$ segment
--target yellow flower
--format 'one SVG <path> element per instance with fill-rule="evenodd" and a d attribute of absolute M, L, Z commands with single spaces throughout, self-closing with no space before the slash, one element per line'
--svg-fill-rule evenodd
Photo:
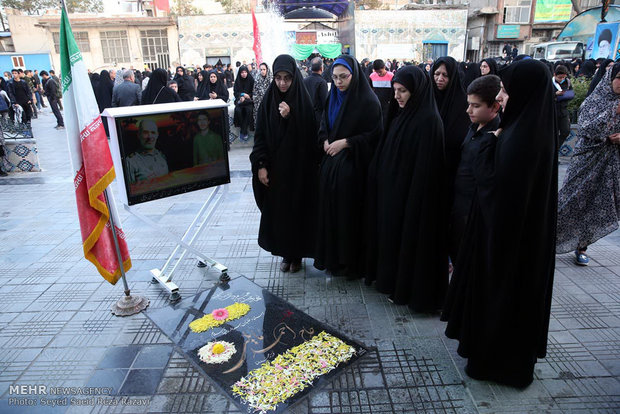
<path fill-rule="evenodd" d="M 193 321 L 189 324 L 190 329 L 194 332 L 198 333 L 206 331 L 212 328 L 220 326 L 224 324 L 240 318 L 250 311 L 250 306 L 244 303 L 235 303 L 224 308 L 228 311 L 228 318 L 216 320 L 211 313 L 207 314 L 201 318 Z"/>

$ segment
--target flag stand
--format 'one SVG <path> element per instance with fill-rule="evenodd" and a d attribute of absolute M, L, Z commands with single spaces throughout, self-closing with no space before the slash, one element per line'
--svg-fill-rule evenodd
<path fill-rule="evenodd" d="M 117 237 L 116 228 L 109 200 L 108 193 L 109 189 L 104 190 L 104 195 L 109 214 L 109 224 L 111 228 L 116 252 L 118 262 L 122 280 L 124 285 L 124 290 L 125 296 L 117 301 L 111 308 L 113 314 L 117 316 L 128 316 L 139 313 L 149 305 L 150 301 L 143 296 L 131 295 L 127 282 L 121 253 Z"/>

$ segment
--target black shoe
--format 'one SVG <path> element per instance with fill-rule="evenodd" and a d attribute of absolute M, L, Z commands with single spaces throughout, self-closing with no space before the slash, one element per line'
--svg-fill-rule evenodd
<path fill-rule="evenodd" d="M 291 273 L 295 273 L 301 270 L 302 265 L 301 264 L 301 259 L 296 259 L 292 261 L 290 265 L 290 271 Z"/>
<path fill-rule="evenodd" d="M 285 259 L 283 259 L 280 265 L 280 270 L 283 272 L 289 272 L 289 271 L 291 267 L 291 263 Z"/>
<path fill-rule="evenodd" d="M 8 172 L 7 174 L 5 171 L 0 170 L 0 175 L 1 177 L 8 176 Z"/>

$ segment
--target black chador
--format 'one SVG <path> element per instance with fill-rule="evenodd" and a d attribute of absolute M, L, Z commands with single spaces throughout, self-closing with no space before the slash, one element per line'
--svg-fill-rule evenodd
<path fill-rule="evenodd" d="M 555 241 L 557 198 L 557 156 L 554 97 L 550 72 L 544 64 L 535 60 L 521 60 L 500 71 L 503 84 L 509 96 L 502 119 L 498 136 L 487 134 L 492 139 L 482 146 L 474 170 L 476 188 L 469 220 L 448 292 L 441 320 L 448 320 L 446 336 L 459 340 L 458 354 L 469 360 L 465 371 L 470 377 L 524 387 L 532 382 L 535 359 L 545 357 L 555 261 Z"/>
<path fill-rule="evenodd" d="M 365 249 L 363 240 L 364 206 L 368 167 L 383 129 L 380 104 L 358 62 L 351 56 L 341 55 L 331 67 L 332 75 L 338 66 L 344 66 L 350 73 L 350 83 L 346 91 L 341 91 L 334 81 L 322 119 L 318 142 L 322 150 L 326 139 L 329 144 L 345 138 L 348 147 L 333 156 L 324 153 L 320 169 L 317 238 L 317 247 L 315 267 L 322 270 L 326 269 L 336 274 L 345 274 L 349 277 L 360 277 L 364 266 Z"/>
<path fill-rule="evenodd" d="M 446 238 L 445 211 L 447 207 L 443 187 L 445 170 L 443 166 L 443 128 L 441 119 L 436 107 L 429 77 L 423 70 L 415 66 L 408 66 L 398 70 L 392 82 L 402 84 L 412 94 L 402 110 L 394 98 L 390 103 L 385 136 L 378 148 L 369 171 L 368 198 L 368 240 L 366 283 L 376 282 L 376 287 L 380 292 L 388 293 L 396 304 L 408 304 L 416 311 L 438 311 L 442 306 L 448 284 L 448 266 L 445 242 Z"/>
<path fill-rule="evenodd" d="M 461 145 L 464 137 L 471 122 L 467 113 L 467 96 L 465 92 L 456 61 L 451 57 L 441 57 L 435 61 L 431 70 L 431 77 L 435 98 L 440 115 L 442 119 L 444 132 L 444 147 L 448 177 L 450 183 L 454 182 L 454 175 L 459 164 Z M 445 65 L 449 80 L 447 87 L 443 91 L 439 90 L 433 76 L 435 72 L 441 65 Z M 447 194 L 452 194 L 451 187 Z"/>
<path fill-rule="evenodd" d="M 317 179 L 320 154 L 316 146 L 317 134 L 312 102 L 303 84 L 303 78 L 292 57 L 288 55 L 279 55 L 274 62 L 274 73 L 284 72 L 292 76 L 292 82 L 287 92 L 283 94 L 276 85 L 275 77 L 268 88 L 259 110 L 253 148 L 250 158 L 252 165 L 254 195 L 261 214 L 258 242 L 263 249 L 286 259 L 300 259 L 304 257 L 314 257 L 316 224 L 317 198 Z M 268 175 L 268 187 L 259 181 L 258 170 L 265 167 Z M 290 112 L 286 119 L 282 117 L 278 107 L 284 101 L 290 108 Z"/>

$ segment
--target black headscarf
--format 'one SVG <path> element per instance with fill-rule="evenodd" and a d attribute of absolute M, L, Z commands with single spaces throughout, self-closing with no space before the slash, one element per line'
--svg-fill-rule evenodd
<path fill-rule="evenodd" d="M 103 110 L 112 106 L 112 95 L 114 84 L 112 80 L 108 71 L 103 69 L 100 73 L 99 81 L 97 87 L 95 91 L 95 95 L 100 112 L 103 112 Z"/>
<path fill-rule="evenodd" d="M 466 112 L 467 106 L 467 96 L 457 68 L 457 64 L 454 58 L 450 57 L 441 57 L 434 62 L 430 75 L 437 106 L 443 122 L 444 130 L 444 153 L 449 174 L 448 181 L 455 173 L 459 162 L 461 145 L 471 122 Z M 437 88 L 433 75 L 440 65 L 445 65 L 449 80 L 448 86 L 445 90 L 441 91 Z M 468 66 L 468 73 L 472 67 L 479 73 L 479 65 L 475 63 Z"/>
<path fill-rule="evenodd" d="M 494 144 L 483 148 L 481 154 L 488 154 L 488 169 L 479 169 L 482 159 L 477 162 L 475 171 L 476 191 L 469 220 L 444 308 L 443 320 L 448 320 L 446 336 L 460 340 L 458 353 L 468 359 L 469 373 L 481 379 L 491 380 L 519 387 L 527 386 L 532 380 L 535 359 L 545 357 L 554 271 L 557 204 L 557 129 L 551 120 L 555 119 L 555 102 L 550 72 L 544 64 L 536 60 L 529 59 L 513 63 L 499 72 L 509 98 L 501 122 L 502 131 Z"/>
<path fill-rule="evenodd" d="M 596 71 L 596 72 L 592 79 L 586 96 L 589 96 L 594 90 L 599 83 L 606 72 L 607 66 L 608 65 L 614 61 L 610 59 L 603 59 Z"/>
<path fill-rule="evenodd" d="M 589 59 L 585 61 L 584 61 L 580 68 L 578 73 L 577 76 L 583 76 L 587 78 L 587 79 L 591 79 L 594 75 L 596 68 L 595 60 Z"/>
<path fill-rule="evenodd" d="M 167 86 L 167 80 L 168 78 L 167 73 L 164 69 L 158 68 L 151 73 L 150 79 L 146 87 L 142 93 L 141 103 L 144 105 L 151 104 L 178 102 L 182 100 L 176 92 Z"/>
<path fill-rule="evenodd" d="M 260 246 L 273 254 L 289 258 L 314 257 L 315 244 L 317 188 L 316 184 L 319 158 L 320 153 L 316 147 L 316 128 L 312 101 L 303 83 L 303 77 L 296 65 L 294 58 L 288 55 L 279 55 L 273 63 L 274 71 L 285 72 L 292 76 L 292 82 L 287 92 L 283 93 L 279 90 L 274 79 L 269 86 L 259 109 L 253 149 L 250 158 L 252 164 L 254 193 L 257 204 L 262 213 L 258 241 Z M 257 173 L 260 168 L 267 168 L 270 187 L 263 186 L 258 179 Z M 286 119 L 281 116 L 279 106 L 283 101 L 290 107 L 290 113 Z M 300 239 L 299 234 L 305 234 Z"/>
<path fill-rule="evenodd" d="M 466 91 L 468 87 L 473 81 L 481 76 L 480 68 L 478 62 L 472 62 L 467 64 L 467 68 L 463 77 L 461 78 L 462 80 L 463 89 Z M 431 74 L 433 73 L 431 70 Z"/>
<path fill-rule="evenodd" d="M 205 70 L 203 70 L 198 73 L 202 76 L 202 80 L 198 80 L 198 84 L 196 90 L 196 97 L 200 100 L 206 100 L 210 99 L 209 95 L 210 91 L 209 82 L 210 84 L 209 77 L 209 73 Z"/>
<path fill-rule="evenodd" d="M 490 69 L 490 72 L 487 74 L 497 75 L 498 71 L 498 66 L 496 60 L 491 58 L 486 58 L 481 61 L 479 66 L 483 63 L 481 62 L 486 62 Z"/>
<path fill-rule="evenodd" d="M 207 76 L 208 82 L 209 93 L 215 92 L 217 96 L 216 100 L 217 99 L 221 99 L 227 102 L 229 98 L 229 93 L 226 87 L 222 78 L 216 70 L 209 71 Z M 214 83 L 210 80 L 212 74 L 216 74 L 216 82 Z"/>
<path fill-rule="evenodd" d="M 177 72 L 175 75 L 173 80 L 175 80 L 178 86 L 178 94 L 182 101 L 193 101 L 196 93 L 194 86 L 194 79 L 187 74 L 186 70 L 181 66 L 176 67 Z M 182 69 L 183 73 L 182 75 L 178 74 L 178 69 Z M 153 80 L 151 79 L 149 83 Z"/>
<path fill-rule="evenodd" d="M 235 99 L 235 106 L 238 102 L 242 93 L 244 93 L 252 98 L 253 97 L 254 79 L 251 74 L 246 65 L 241 65 L 238 71 L 236 79 L 233 90 Z M 253 105 L 252 101 L 244 101 L 241 105 L 247 105 L 251 104 Z M 241 77 L 241 72 L 248 72 L 246 78 Z"/>
<path fill-rule="evenodd" d="M 376 280 L 376 286 L 379 291 L 390 294 L 395 303 L 408 304 L 416 311 L 436 311 L 441 308 L 448 285 L 447 258 L 445 247 L 445 213 L 443 150 L 443 125 L 436 106 L 430 78 L 426 71 L 415 66 L 407 66 L 398 71 L 391 82 L 403 85 L 412 94 L 403 109 L 394 98 L 389 105 L 385 137 L 379 145 L 370 168 L 368 186 L 368 241 L 366 283 Z"/>
<path fill-rule="evenodd" d="M 97 88 L 99 83 L 100 78 L 100 74 L 96 73 L 92 73 L 90 79 L 93 90 L 93 92 L 96 91 Z"/>

